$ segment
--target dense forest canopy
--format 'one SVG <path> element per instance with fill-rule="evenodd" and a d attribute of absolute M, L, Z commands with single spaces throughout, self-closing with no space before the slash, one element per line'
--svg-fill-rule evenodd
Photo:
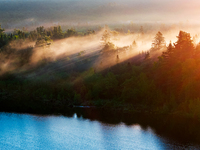
<path fill-rule="evenodd" d="M 183 31 L 178 31 L 175 42 L 166 42 L 165 34 L 160 31 L 151 36 L 142 29 L 146 26 L 142 26 L 138 32 L 134 33 L 129 30 L 126 32 L 119 30 L 111 30 L 107 25 L 103 28 L 94 30 L 87 30 L 80 32 L 73 28 L 69 28 L 65 30 L 59 25 L 46 28 L 41 26 L 32 31 L 27 31 L 24 27 L 22 30 L 16 29 L 9 33 L 5 33 L 3 28 L 0 28 L 0 56 L 1 60 L 0 71 L 0 83 L 1 91 L 0 110 L 16 111 L 35 112 L 58 111 L 63 109 L 67 106 L 80 105 L 88 105 L 130 110 L 131 111 L 144 111 L 160 113 L 171 113 L 182 114 L 196 118 L 200 118 L 199 106 L 200 102 L 199 88 L 200 84 L 199 68 L 200 62 L 200 44 L 195 44 L 193 39 L 197 41 L 198 35 L 191 37 L 190 33 Z"/>

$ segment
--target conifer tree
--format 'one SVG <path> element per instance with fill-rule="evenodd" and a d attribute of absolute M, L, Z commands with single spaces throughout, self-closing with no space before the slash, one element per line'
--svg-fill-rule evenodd
<path fill-rule="evenodd" d="M 180 31 L 178 36 L 177 37 L 178 39 L 176 43 L 174 44 L 175 48 L 174 55 L 176 55 L 176 59 L 183 61 L 187 58 L 191 58 L 194 54 L 194 45 L 192 39 L 191 41 L 191 37 L 189 33 L 182 31 Z"/>
<path fill-rule="evenodd" d="M 164 48 L 165 48 L 165 41 L 163 36 L 161 32 L 159 31 L 154 38 L 151 49 L 151 51 L 155 51 L 160 50 Z"/>

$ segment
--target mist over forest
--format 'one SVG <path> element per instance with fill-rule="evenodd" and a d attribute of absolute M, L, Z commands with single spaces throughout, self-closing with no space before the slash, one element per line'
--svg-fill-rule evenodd
<path fill-rule="evenodd" d="M 193 149 L 196 145 L 200 148 L 200 91 L 200 22 L 199 18 L 200 10 L 200 0 L 194 0 L 61 0 L 0 0 L 0 121 L 2 125 L 0 129 L 0 147 L 22 148 L 28 144 L 29 149 L 39 148 L 47 143 L 52 149 L 56 149 L 56 141 L 59 146 L 66 145 L 63 149 L 70 149 L 69 145 L 76 149 L 90 149 L 87 147 L 92 145 L 91 149 L 104 149 L 128 149 L 135 148 L 140 149 Z M 123 145 L 129 148 L 119 148 Z M 49 149 L 45 146 L 41 148 Z"/>
<path fill-rule="evenodd" d="M 199 35 L 200 31 L 198 18 L 200 2 L 193 0 L 188 3 L 186 0 L 166 1 L 151 0 L 147 1 L 105 1 L 89 0 L 85 1 L 81 0 L 68 1 L 60 0 L 56 1 L 18 0 L 0 0 L 0 97 L 0 111 L 39 112 L 39 113 L 50 112 L 60 112 L 70 107 L 79 106 L 92 106 L 138 112 L 148 112 L 160 114 L 172 114 L 181 115 L 197 119 L 200 119 L 200 99 L 199 88 L 200 82 L 199 72 L 200 60 L 200 39 Z"/>

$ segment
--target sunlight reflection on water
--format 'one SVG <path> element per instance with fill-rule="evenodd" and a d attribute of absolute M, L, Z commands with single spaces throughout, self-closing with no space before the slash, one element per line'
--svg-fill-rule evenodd
<path fill-rule="evenodd" d="M 42 116 L 22 114 L 8 113 L 0 113 L 0 120 L 1 124 L 0 133 L 0 145 L 1 149 L 71 149 L 85 149 L 89 150 L 96 149 L 137 149 L 149 149 L 149 150 L 178 148 L 178 146 L 181 146 L 175 143 L 171 143 L 163 138 L 157 135 L 152 128 L 148 127 L 144 129 L 138 124 L 130 125 L 128 126 L 123 123 L 117 124 L 108 124 L 97 121 L 92 121 L 88 119 L 78 118 L 76 112 L 72 117 L 56 116 Z M 190 147 L 194 149 L 196 147 Z M 185 148 L 183 147 L 179 147 L 180 148 Z"/>

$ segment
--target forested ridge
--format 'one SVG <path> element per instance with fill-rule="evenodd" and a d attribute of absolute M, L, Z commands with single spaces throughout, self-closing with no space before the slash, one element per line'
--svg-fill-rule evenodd
<path fill-rule="evenodd" d="M 110 40 L 109 34 L 114 34 L 118 31 L 109 31 L 107 28 L 103 33 L 101 40 L 103 46 L 101 52 L 103 62 L 98 63 L 100 64 L 106 62 L 106 57 L 113 57 L 116 61 L 114 65 L 99 71 L 95 67 L 82 71 L 67 71 L 58 72 L 53 80 L 42 80 L 46 78 L 50 78 L 50 73 L 40 78 L 30 79 L 22 75 L 27 73 L 27 68 L 23 71 L 16 73 L 16 70 L 30 63 L 30 58 L 35 48 L 49 49 L 55 41 L 73 37 L 82 37 L 96 34 L 95 30 L 90 30 L 83 32 L 78 32 L 73 28 L 63 31 L 60 25 L 46 29 L 43 27 L 38 27 L 35 31 L 17 30 L 8 34 L 4 33 L 4 29 L 0 28 L 0 54 L 1 60 L 0 91 L 0 111 L 7 111 L 28 112 L 32 113 L 61 112 L 71 107 L 79 105 L 103 107 L 109 109 L 116 109 L 129 111 L 146 112 L 168 114 L 175 114 L 200 119 L 200 65 L 200 44 L 195 45 L 189 33 L 182 31 L 179 32 L 175 43 L 170 42 L 167 46 L 161 31 L 156 34 L 149 51 L 141 52 L 126 60 L 121 61 L 118 53 L 121 49 L 116 47 Z M 4 71 L 2 66 L 7 60 L 12 61 L 13 57 L 18 58 L 14 63 L 15 67 L 14 71 Z M 51 60 L 43 59 L 37 65 L 33 67 L 31 71 L 47 64 Z M 133 41 L 132 45 L 127 48 L 121 48 L 133 50 L 137 45 L 137 41 Z M 27 43 L 34 43 L 33 46 L 22 47 Z M 93 60 L 88 59 L 82 61 L 82 65 Z M 84 53 L 82 50 L 78 55 L 79 59 Z M 156 55 L 159 51 L 159 56 Z"/>

